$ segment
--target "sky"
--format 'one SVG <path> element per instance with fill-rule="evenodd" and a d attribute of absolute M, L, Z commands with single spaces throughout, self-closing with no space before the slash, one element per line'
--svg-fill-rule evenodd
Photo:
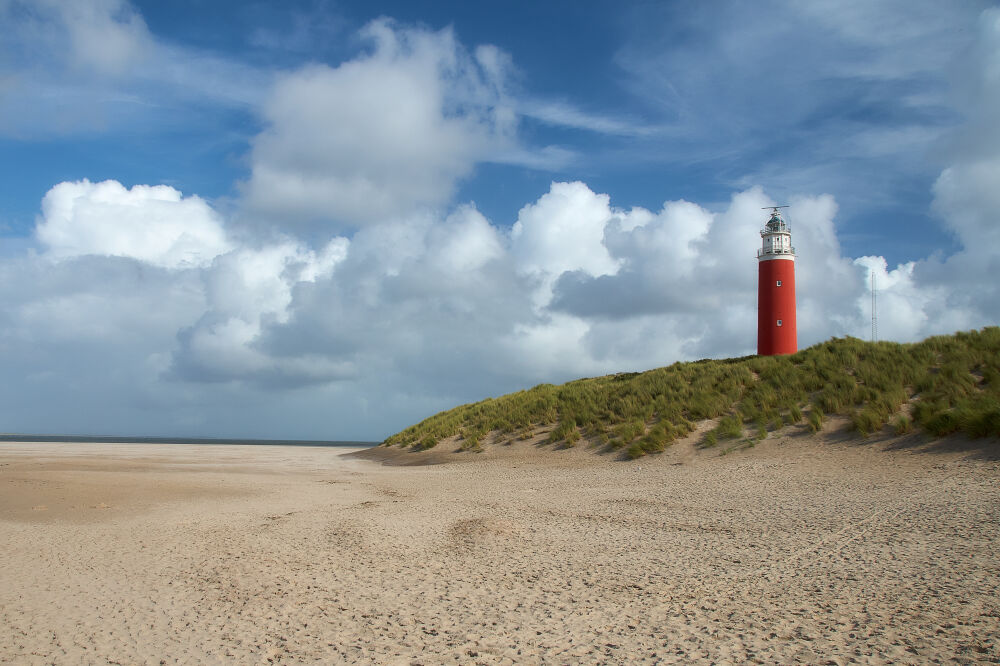
<path fill-rule="evenodd" d="M 247 2 L 84 0 L 0 0 L 0 432 L 33 433 L 379 440 L 440 410 L 549 382 L 755 353 L 757 251 L 767 206 L 786 205 L 796 251 L 799 347 L 842 336 L 871 337 L 871 278 L 878 286 L 878 337 L 903 342 L 999 323 L 1000 308 L 1000 7 L 991 2 L 922 0 L 578 2 L 351 1 Z"/>

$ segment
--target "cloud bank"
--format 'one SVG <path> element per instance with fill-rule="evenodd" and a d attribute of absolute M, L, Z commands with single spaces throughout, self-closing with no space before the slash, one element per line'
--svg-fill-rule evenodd
<path fill-rule="evenodd" d="M 36 229 L 43 251 L 3 265 L 5 316 L 2 352 L 8 366 L 25 373 L 24 382 L 47 392 L 74 394 L 88 381 L 115 406 L 143 397 L 166 413 L 184 412 L 203 395 L 232 396 L 233 405 L 308 391 L 331 402 L 300 425 L 302 436 L 320 437 L 350 417 L 353 429 L 337 436 L 380 437 L 434 409 L 543 382 L 663 365 L 678 360 L 749 354 L 755 349 L 756 252 L 763 210 L 774 202 L 758 187 L 737 193 L 718 211 L 687 201 L 667 201 L 660 210 L 622 209 L 581 182 L 554 182 L 548 192 L 523 207 L 512 229 L 493 224 L 471 205 L 459 205 L 447 216 L 420 215 L 363 228 L 351 237 L 334 237 L 316 251 L 290 237 L 250 244 L 233 238 L 208 203 L 166 188 L 82 182 L 58 184 L 46 195 Z M 974 246 L 942 262 L 934 258 L 889 269 L 881 257 L 848 258 L 842 255 L 835 233 L 836 203 L 829 195 L 795 197 L 790 210 L 796 248 L 801 346 L 844 334 L 867 337 L 870 323 L 868 273 L 876 270 L 880 291 L 880 329 L 884 337 L 903 340 L 996 322 L 996 302 L 962 293 L 969 283 L 990 283 L 996 259 Z M 249 433 L 273 416 L 270 409 L 244 415 Z M 200 414 L 194 428 L 221 428 L 212 415 Z M 160 431 L 184 425 L 160 420 L 147 424 Z M 963 198 L 973 225 L 979 213 Z M 962 272 L 949 271 L 948 261 L 962 262 Z M 24 400 L 7 389 L 8 405 Z M 941 184 L 938 197 L 949 203 L 948 190 Z M 233 418 L 225 409 L 216 418 Z"/>

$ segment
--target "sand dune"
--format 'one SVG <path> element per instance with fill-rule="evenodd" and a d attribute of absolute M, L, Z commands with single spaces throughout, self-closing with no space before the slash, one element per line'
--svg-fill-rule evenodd
<path fill-rule="evenodd" d="M 753 448 L 723 456 L 679 444 L 662 456 L 620 463 L 585 450 L 543 451 L 526 442 L 480 454 L 436 453 L 435 465 L 397 468 L 341 455 L 342 448 L 0 444 L 0 660 L 19 663 L 579 663 L 763 662 L 854 663 L 996 662 L 1000 657 L 1000 482 L 1000 463 L 984 449 L 886 449 L 886 442 L 858 444 L 834 433 L 824 438 L 772 437 Z"/>

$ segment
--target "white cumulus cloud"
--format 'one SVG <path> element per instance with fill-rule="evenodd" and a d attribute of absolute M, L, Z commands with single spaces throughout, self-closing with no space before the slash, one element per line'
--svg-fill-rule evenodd
<path fill-rule="evenodd" d="M 605 227 L 614 214 L 610 206 L 610 198 L 606 195 L 596 194 L 581 182 L 567 183 L 552 183 L 549 191 L 536 202 L 523 206 L 511 230 L 512 250 L 519 269 L 542 276 L 545 286 L 538 294 L 539 305 L 547 303 L 551 296 L 549 292 L 552 282 L 565 271 L 579 271 L 589 276 L 614 274 L 618 269 L 618 262 L 612 258 L 603 242 Z"/>
<path fill-rule="evenodd" d="M 251 177 L 245 185 L 246 204 L 253 213 L 283 220 L 286 224 L 317 221 L 337 228 L 350 227 L 412 213 L 416 209 L 439 206 L 449 200 L 459 179 L 467 175 L 475 163 L 508 145 L 516 120 L 504 101 L 503 94 L 506 60 L 493 47 L 481 47 L 474 56 L 461 47 L 450 29 L 435 32 L 414 28 L 400 28 L 383 18 L 370 24 L 361 35 L 373 46 L 370 52 L 336 66 L 312 65 L 280 77 L 263 111 L 268 128 L 254 140 Z"/>
<path fill-rule="evenodd" d="M 51 188 L 42 201 L 42 213 L 36 227 L 36 235 L 49 256 L 57 259 L 91 254 L 134 258 L 154 265 L 170 268 L 207 265 L 217 256 L 230 248 L 221 219 L 205 201 L 196 196 L 184 197 L 180 191 L 168 186 L 137 185 L 128 189 L 116 181 L 93 182 L 83 181 L 61 183 Z"/>
<path fill-rule="evenodd" d="M 286 383 L 307 383 L 330 381 L 356 372 L 353 365 L 305 355 L 295 358 L 270 356 L 257 345 L 264 327 L 287 324 L 295 286 L 329 277 L 347 254 L 349 243 L 345 238 L 332 239 L 320 252 L 315 252 L 294 241 L 286 240 L 256 248 L 243 247 L 218 257 L 209 270 L 202 271 L 208 307 L 198 321 L 180 331 L 178 336 L 180 344 L 174 355 L 174 365 L 179 376 L 195 381 L 226 381 L 243 380 Z"/>

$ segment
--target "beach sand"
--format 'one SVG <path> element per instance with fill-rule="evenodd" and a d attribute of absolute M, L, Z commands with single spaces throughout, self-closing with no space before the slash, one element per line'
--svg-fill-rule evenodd
<path fill-rule="evenodd" d="M 722 455 L 681 442 L 662 455 L 629 462 L 584 449 L 546 450 L 530 442 L 493 446 L 484 454 L 451 454 L 442 446 L 425 454 L 396 453 L 389 462 L 437 462 L 426 466 L 383 465 L 330 448 L 150 445 L 0 444 L 0 661 L 19 663 L 684 663 L 979 663 L 1000 661 L 1000 466 L 996 442 L 934 446 L 915 439 L 858 442 L 832 431 L 820 437 L 773 435 L 752 449 Z"/>

